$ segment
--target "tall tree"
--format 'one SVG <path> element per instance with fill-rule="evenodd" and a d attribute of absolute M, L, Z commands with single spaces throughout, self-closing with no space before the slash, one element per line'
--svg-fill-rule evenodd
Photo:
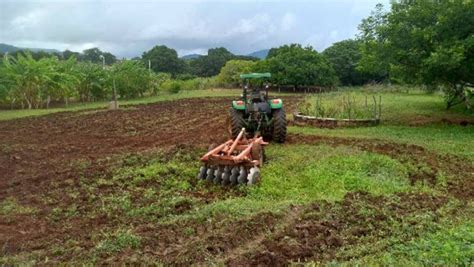
<path fill-rule="evenodd" d="M 370 74 L 383 80 L 388 79 L 389 75 L 390 63 L 392 55 L 387 47 L 388 45 L 386 38 L 385 28 L 387 15 L 382 4 L 377 4 L 374 11 L 372 11 L 370 16 L 362 20 L 362 21 L 358 27 L 359 31 L 358 39 L 360 43 L 361 58 L 357 67 L 357 69 L 361 72 Z"/>
<path fill-rule="evenodd" d="M 114 64 L 111 70 L 111 80 L 115 79 L 115 82 L 117 89 L 119 95 L 124 98 L 132 98 L 142 96 L 147 91 L 148 91 L 151 85 L 151 76 L 149 72 L 145 67 L 141 61 L 125 60 L 118 63 Z"/>
<path fill-rule="evenodd" d="M 102 55 L 104 58 L 105 64 L 110 65 L 116 62 L 117 61 L 116 57 L 112 54 L 108 52 L 104 52 L 102 51 L 98 48 L 90 48 L 92 49 L 87 49 L 83 51 L 82 60 L 87 61 L 94 63 L 102 63 Z"/>
<path fill-rule="evenodd" d="M 251 72 L 252 69 L 256 62 L 247 60 L 229 60 L 222 68 L 217 78 L 218 83 L 225 86 L 233 87 L 237 87 L 241 81 L 240 74 L 245 73 Z"/>
<path fill-rule="evenodd" d="M 176 75 L 183 72 L 185 65 L 184 61 L 178 58 L 177 52 L 173 49 L 163 45 L 159 45 L 154 47 L 150 50 L 143 53 L 142 58 L 143 63 L 147 66 L 149 60 L 151 64 L 151 69 L 157 72 L 162 72 L 171 73 L 172 75 Z"/>
<path fill-rule="evenodd" d="M 459 103 L 464 103 L 467 107 L 471 106 L 471 97 L 466 91 L 466 86 L 474 86 L 474 1 L 451 1 L 447 0 L 431 1 L 414 1 L 404 0 L 392 3 L 390 12 L 385 13 L 379 12 L 380 16 L 376 16 L 370 19 L 375 21 L 380 18 L 374 27 L 362 26 L 362 37 L 374 44 L 377 49 L 363 53 L 362 64 L 368 66 L 378 61 L 389 65 L 390 77 L 397 81 L 406 83 L 427 85 L 432 88 L 442 87 L 445 92 L 447 108 Z"/>
<path fill-rule="evenodd" d="M 356 68 L 361 57 L 360 50 L 360 44 L 358 41 L 349 39 L 335 43 L 323 51 L 323 55 L 331 62 L 342 85 L 359 85 L 365 83 L 367 80 L 367 75 L 357 70 Z"/>
<path fill-rule="evenodd" d="M 208 77 L 217 75 L 226 62 L 234 58 L 235 56 L 225 48 L 220 47 L 218 48 L 213 48 L 208 50 L 208 54 L 195 59 L 190 61 L 190 65 L 193 73 L 198 76 Z"/>
<path fill-rule="evenodd" d="M 78 60 L 81 60 L 82 59 L 82 55 L 80 53 L 71 51 L 70 50 L 66 50 L 62 52 L 62 58 L 67 60 L 68 59 L 72 57 L 74 57 Z"/>
<path fill-rule="evenodd" d="M 285 45 L 273 50 L 272 54 L 265 60 L 257 63 L 255 69 L 256 71 L 271 72 L 273 82 L 280 85 L 289 85 L 297 87 L 302 86 L 317 86 L 330 87 L 335 85 L 337 81 L 337 77 L 333 68 L 327 59 L 316 51 L 311 47 L 303 47 L 298 44 L 292 44 L 290 45 Z"/>

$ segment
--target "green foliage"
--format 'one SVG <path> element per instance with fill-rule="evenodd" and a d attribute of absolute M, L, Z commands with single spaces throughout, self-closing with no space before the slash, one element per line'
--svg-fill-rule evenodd
<path fill-rule="evenodd" d="M 21 106 L 26 106 L 30 109 L 35 108 L 47 107 L 51 98 L 59 99 L 71 96 L 74 87 L 79 80 L 73 75 L 73 66 L 76 60 L 72 58 L 64 62 L 59 62 L 56 57 L 44 58 L 36 61 L 28 52 L 24 54 L 18 54 L 16 59 L 8 56 L 3 61 L 3 73 L 1 78 L 4 82 L 2 89 L 2 95 L 8 99 L 12 105 L 16 102 L 20 102 Z"/>
<path fill-rule="evenodd" d="M 112 84 L 115 79 L 115 85 L 118 93 L 121 97 L 126 98 L 133 98 L 140 97 L 144 96 L 145 92 L 150 91 L 152 84 L 152 77 L 147 69 L 143 66 L 142 62 L 138 61 L 134 61 L 124 61 L 114 64 L 111 69 L 111 74 Z"/>
<path fill-rule="evenodd" d="M 308 201 L 317 199 L 340 200 L 349 191 L 366 191 L 375 194 L 388 194 L 409 189 L 408 173 L 405 167 L 395 160 L 385 156 L 358 151 L 350 148 L 322 146 L 293 146 L 289 147 L 277 146 L 270 146 L 267 153 L 271 157 L 271 161 L 262 172 L 265 178 L 259 186 L 251 189 L 249 195 L 257 198 L 286 199 L 298 199 L 302 201 Z M 305 162 L 304 166 L 299 163 Z"/>
<path fill-rule="evenodd" d="M 91 48 L 83 51 L 82 55 L 80 55 L 80 59 L 84 61 L 86 61 L 94 63 L 98 63 L 102 64 L 104 59 L 105 64 L 110 65 L 116 62 L 117 61 L 116 57 L 112 54 L 108 52 L 104 52 L 102 51 L 98 48 Z M 67 58 L 68 58 L 72 55 L 76 55 L 78 54 L 70 53 L 66 53 Z"/>
<path fill-rule="evenodd" d="M 217 48 L 213 48 L 208 50 L 208 54 L 189 61 L 191 73 L 201 77 L 209 77 L 218 75 L 221 70 L 224 66 L 229 60 L 257 60 L 256 58 L 243 56 L 237 56 L 228 51 L 226 48 L 221 47 Z"/>
<path fill-rule="evenodd" d="M 97 252 L 102 253 L 108 254 L 115 253 L 119 252 L 127 248 L 136 249 L 140 246 L 141 242 L 141 238 L 137 235 L 133 234 L 131 230 L 119 230 L 114 233 L 105 233 L 105 239 L 101 241 L 97 244 L 95 248 Z"/>
<path fill-rule="evenodd" d="M 242 60 L 230 60 L 223 66 L 217 78 L 217 82 L 222 85 L 228 87 L 238 87 L 241 82 L 240 74 L 251 72 L 252 68 L 256 64 L 254 61 Z"/>
<path fill-rule="evenodd" d="M 306 101 L 299 106 L 299 111 L 306 115 L 318 117 L 342 119 L 366 119 L 377 118 L 379 114 L 379 96 L 371 95 L 363 95 L 352 92 L 342 94 L 340 93 L 333 93 L 317 94 L 314 96 L 306 98 Z"/>
<path fill-rule="evenodd" d="M 410 88 L 410 92 L 406 94 L 406 90 L 392 91 L 390 86 L 373 86 L 361 88 L 351 88 L 330 94 L 322 100 L 322 104 L 331 107 L 337 106 L 343 95 L 352 94 L 359 100 L 366 95 L 378 94 L 382 96 L 381 124 L 375 127 L 340 128 L 332 129 L 301 127 L 290 127 L 289 132 L 348 138 L 346 137 L 378 139 L 394 142 L 415 144 L 443 154 L 456 154 L 474 160 L 474 144 L 472 140 L 473 125 L 461 126 L 459 122 L 471 120 L 472 114 L 460 106 L 446 111 L 444 106 L 443 97 L 439 94 L 428 94 L 420 89 Z M 310 101 L 314 103 L 315 99 Z"/>
<path fill-rule="evenodd" d="M 197 76 L 189 73 L 184 73 L 182 74 L 178 74 L 176 77 L 177 80 L 181 80 L 186 81 L 184 80 L 189 80 L 197 78 Z"/>
<path fill-rule="evenodd" d="M 167 73 L 159 72 L 161 73 L 157 73 L 151 72 L 153 73 L 150 73 L 151 80 L 150 93 L 152 95 L 157 95 L 160 90 L 162 89 L 164 83 L 172 79 L 171 74 Z"/>
<path fill-rule="evenodd" d="M 385 13 L 378 7 L 375 13 L 364 21 L 360 27 L 365 45 L 361 66 L 367 70 L 371 69 L 389 71 L 392 79 L 399 82 L 415 84 L 423 84 L 433 87 L 442 87 L 446 94 L 446 103 L 448 108 L 463 102 L 470 109 L 472 98 L 465 93 L 466 87 L 474 85 L 474 36 L 472 35 L 474 22 L 474 1 L 401 1 L 392 3 L 390 12 Z"/>
<path fill-rule="evenodd" d="M 170 93 L 175 94 L 179 93 L 181 91 L 182 87 L 182 83 L 181 81 L 173 80 L 168 80 L 170 81 L 165 81 L 162 85 L 163 89 Z"/>
<path fill-rule="evenodd" d="M 331 87 L 335 85 L 337 81 L 336 73 L 326 58 L 317 52 L 311 47 L 307 47 L 303 48 L 300 44 L 294 44 L 290 45 L 286 45 L 279 48 L 270 50 L 269 55 L 266 60 L 258 62 L 253 71 L 260 72 L 269 72 L 273 74 L 271 79 L 274 83 L 279 85 L 304 86 L 314 86 Z"/>
<path fill-rule="evenodd" d="M 173 75 L 176 75 L 183 72 L 185 67 L 185 63 L 183 60 L 179 59 L 176 50 L 163 45 L 153 47 L 150 51 L 143 52 L 142 59 L 143 62 L 147 67 L 150 60 L 151 65 L 151 69 L 156 72 L 164 72 L 169 73 Z"/>
<path fill-rule="evenodd" d="M 360 33 L 359 37 L 361 44 L 360 48 L 361 58 L 357 67 L 357 70 L 361 72 L 368 73 L 383 80 L 388 78 L 389 73 L 391 53 L 386 47 L 385 36 L 383 33 L 383 27 L 386 22 L 386 15 L 383 9 L 383 4 L 377 4 L 375 10 L 371 12 L 370 16 L 362 20 L 362 21 L 358 28 Z"/>
<path fill-rule="evenodd" d="M 190 62 L 190 66 L 193 73 L 198 76 L 207 77 L 213 76 L 217 75 L 226 62 L 232 59 L 234 55 L 226 49 L 222 47 L 217 48 L 208 49 L 208 54 L 206 56 L 202 56 L 191 61 Z"/>
<path fill-rule="evenodd" d="M 332 45 L 323 51 L 323 55 L 327 58 L 334 68 L 339 80 L 342 85 L 359 85 L 363 84 L 372 80 L 376 80 L 379 78 L 363 73 L 356 68 L 361 58 L 360 45 L 361 47 L 360 41 L 348 39 L 343 41 L 337 42 Z"/>
<path fill-rule="evenodd" d="M 187 90 L 194 90 L 215 87 L 216 83 L 214 78 L 198 78 L 190 74 L 184 74 L 180 76 L 181 80 L 171 82 L 172 76 L 168 73 L 158 72 L 160 73 L 150 72 L 141 61 L 133 60 L 123 60 L 105 68 L 101 65 L 86 61 L 77 61 L 75 55 L 71 55 L 67 60 L 60 60 L 56 57 L 50 56 L 35 60 L 30 53 L 18 53 L 16 58 L 10 56 L 4 57 L 0 63 L 0 105 L 25 108 L 48 108 L 51 101 L 60 101 L 64 100 L 67 105 L 70 98 L 84 102 L 111 99 L 114 82 L 118 93 L 123 99 L 142 97 L 146 95 L 157 95 L 160 90 L 176 93 L 182 89 Z"/>
<path fill-rule="evenodd" d="M 412 262 L 420 263 L 424 265 L 435 266 L 457 265 L 458 266 L 469 266 L 474 261 L 474 251 L 473 247 L 474 241 L 474 224 L 471 220 L 462 224 L 435 232 L 409 242 L 405 244 L 399 245 L 392 249 L 391 254 L 395 255 L 398 258 L 406 259 Z"/>
<path fill-rule="evenodd" d="M 10 197 L 9 197 L 0 202 L 0 215 L 5 216 L 12 216 L 22 214 L 32 214 L 36 212 L 36 209 L 33 208 L 20 205 L 14 198 Z"/>
<path fill-rule="evenodd" d="M 108 75 L 106 71 L 100 65 L 88 62 L 80 62 L 75 66 L 75 70 L 77 77 L 78 75 L 79 82 L 76 88 L 80 102 L 91 101 L 105 100 L 110 94 L 110 87 L 107 86 L 108 79 Z"/>

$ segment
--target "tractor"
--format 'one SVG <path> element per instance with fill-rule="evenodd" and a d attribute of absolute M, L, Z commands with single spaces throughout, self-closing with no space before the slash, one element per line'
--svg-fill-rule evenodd
<path fill-rule="evenodd" d="M 269 86 L 267 80 L 271 77 L 271 73 L 253 73 L 239 75 L 244 80 L 243 91 L 241 99 L 233 101 L 230 113 L 229 131 L 231 135 L 231 139 L 220 145 L 214 147 L 210 147 L 209 151 L 200 159 L 202 164 L 197 177 L 204 180 L 218 184 L 227 185 L 233 185 L 242 184 L 253 185 L 259 182 L 260 178 L 260 169 L 264 161 L 264 146 L 269 144 L 263 139 L 272 140 L 281 143 L 285 142 L 286 134 L 286 119 L 282 100 L 277 98 L 269 98 L 268 93 Z"/>
<path fill-rule="evenodd" d="M 230 116 L 229 131 L 233 139 L 237 137 L 243 127 L 246 129 L 246 133 L 251 136 L 261 136 L 268 141 L 275 141 L 279 143 L 284 143 L 286 138 L 287 125 L 285 112 L 283 108 L 283 101 L 278 98 L 269 98 L 268 93 L 269 87 L 268 80 L 272 75 L 269 73 L 252 73 L 248 74 L 241 74 L 240 77 L 243 81 L 243 92 L 239 100 L 232 101 L 232 106 L 230 109 Z"/>

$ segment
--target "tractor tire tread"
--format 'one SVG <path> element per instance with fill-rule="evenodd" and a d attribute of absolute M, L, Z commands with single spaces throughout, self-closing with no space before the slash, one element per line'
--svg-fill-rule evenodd
<path fill-rule="evenodd" d="M 272 139 L 277 142 L 280 143 L 284 143 L 286 139 L 287 129 L 287 124 L 285 110 L 282 108 L 280 109 L 273 110 L 273 132 Z"/>

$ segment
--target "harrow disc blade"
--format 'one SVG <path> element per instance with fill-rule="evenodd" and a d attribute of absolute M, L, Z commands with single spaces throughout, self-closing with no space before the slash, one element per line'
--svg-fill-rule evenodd
<path fill-rule="evenodd" d="M 235 185 L 238 183 L 238 179 L 237 181 L 240 171 L 239 167 L 233 167 L 231 171 L 230 180 L 231 185 Z"/>
<path fill-rule="evenodd" d="M 225 186 L 226 185 L 230 184 L 231 168 L 232 167 L 226 166 L 225 167 L 222 175 L 222 179 L 221 184 Z"/>
<path fill-rule="evenodd" d="M 239 175 L 237 179 L 239 184 L 245 184 L 247 181 L 247 172 L 245 168 L 246 167 L 241 166 L 240 168 Z"/>
<path fill-rule="evenodd" d="M 248 180 L 247 184 L 249 185 L 253 185 L 259 182 L 260 180 L 260 171 L 258 167 L 252 167 L 249 172 L 249 174 L 247 178 Z"/>
<path fill-rule="evenodd" d="M 213 182 L 216 184 L 220 183 L 222 180 L 222 176 L 224 172 L 224 167 L 222 166 L 218 166 L 215 171 L 214 173 L 214 177 Z"/>
<path fill-rule="evenodd" d="M 208 168 L 207 173 L 206 179 L 208 182 L 212 182 L 214 178 L 215 169 L 216 167 L 214 166 L 212 166 Z"/>
<path fill-rule="evenodd" d="M 205 166 L 201 166 L 197 177 L 199 178 L 197 179 L 206 179 L 207 173 L 207 168 Z"/>

